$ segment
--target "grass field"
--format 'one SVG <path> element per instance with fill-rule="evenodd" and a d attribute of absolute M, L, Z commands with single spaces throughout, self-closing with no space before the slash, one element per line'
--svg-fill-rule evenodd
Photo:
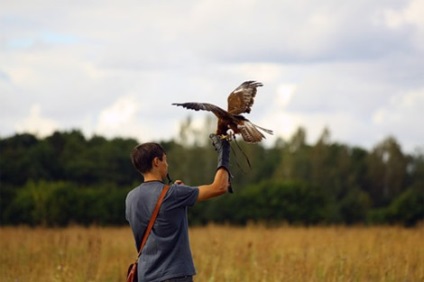
<path fill-rule="evenodd" d="M 197 271 L 194 281 L 361 281 L 424 281 L 424 226 L 412 229 L 406 229 L 399 227 L 311 227 L 289 227 L 267 228 L 260 226 L 250 226 L 243 228 L 210 225 L 206 227 L 197 227 L 190 230 L 191 245 Z M 123 281 L 128 264 L 133 261 L 136 253 L 129 228 L 73 227 L 62 229 L 54 229 L 18 227 L 2 227 L 0 231 L 0 280 L 4 282 L 13 281 Z"/>

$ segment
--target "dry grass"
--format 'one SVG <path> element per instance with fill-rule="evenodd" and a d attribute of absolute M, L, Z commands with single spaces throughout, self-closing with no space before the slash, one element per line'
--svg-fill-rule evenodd
<path fill-rule="evenodd" d="M 192 228 L 190 232 L 193 255 L 198 273 L 195 281 L 342 281 L 424 281 L 424 226 L 413 229 L 404 229 L 400 227 L 378 227 L 366 228 L 326 227 L 300 228 L 290 227 L 268 228 L 257 226 L 242 228 L 219 226 L 208 226 L 201 228 Z M 13 228 L 0 228 L 0 281 L 123 281 L 127 266 L 134 258 L 135 250 L 129 228 L 92 228 L 74 227 L 62 229 L 29 228 L 25 227 Z"/>

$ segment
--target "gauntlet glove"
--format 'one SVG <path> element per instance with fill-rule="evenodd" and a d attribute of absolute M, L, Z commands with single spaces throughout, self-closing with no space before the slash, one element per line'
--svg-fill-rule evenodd
<path fill-rule="evenodd" d="M 230 164 L 230 145 L 228 141 L 224 139 L 221 139 L 218 135 L 214 134 L 210 134 L 210 139 L 212 140 L 212 144 L 217 152 L 218 152 L 218 160 L 217 169 L 222 168 L 223 168 L 227 171 L 229 175 L 229 179 L 231 178 L 232 176 L 229 168 Z M 228 190 L 230 193 L 234 193 L 233 192 L 231 185 L 231 180 L 230 183 Z"/>

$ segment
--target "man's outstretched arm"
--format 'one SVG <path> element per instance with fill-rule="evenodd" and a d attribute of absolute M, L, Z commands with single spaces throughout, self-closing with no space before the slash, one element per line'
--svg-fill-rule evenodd
<path fill-rule="evenodd" d="M 227 140 L 223 140 L 216 135 L 211 133 L 210 137 L 213 145 L 218 154 L 218 161 L 217 168 L 214 179 L 213 183 L 207 185 L 203 185 L 199 186 L 199 195 L 197 201 L 201 201 L 209 199 L 223 194 L 228 191 L 232 192 L 230 179 L 231 175 L 229 168 L 230 154 L 230 145 Z"/>

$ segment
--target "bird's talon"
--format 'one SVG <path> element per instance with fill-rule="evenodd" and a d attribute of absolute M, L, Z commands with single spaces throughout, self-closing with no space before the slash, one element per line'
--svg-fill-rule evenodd
<path fill-rule="evenodd" d="M 235 136 L 233 135 L 227 135 L 221 134 L 223 135 L 219 135 L 219 137 L 221 140 L 225 140 L 229 142 L 231 142 L 234 138 L 235 140 Z"/>

